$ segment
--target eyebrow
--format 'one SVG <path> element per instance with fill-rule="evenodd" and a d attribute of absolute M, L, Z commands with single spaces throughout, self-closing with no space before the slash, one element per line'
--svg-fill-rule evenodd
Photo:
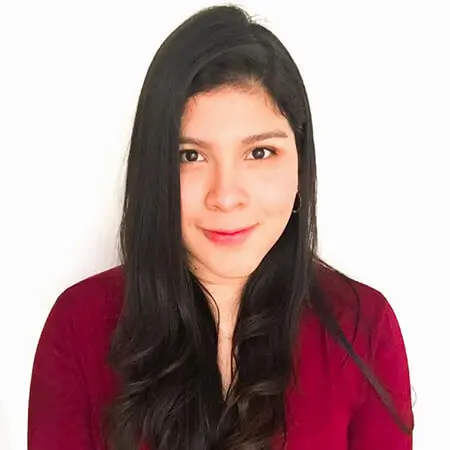
<path fill-rule="evenodd" d="M 271 131 L 265 132 L 252 135 L 246 137 L 240 142 L 244 145 L 248 145 L 265 140 L 272 138 L 288 138 L 288 135 L 284 131 L 280 130 L 273 130 Z M 180 139 L 180 144 L 193 144 L 205 148 L 211 148 L 212 144 L 202 140 L 186 136 L 182 136 Z"/>

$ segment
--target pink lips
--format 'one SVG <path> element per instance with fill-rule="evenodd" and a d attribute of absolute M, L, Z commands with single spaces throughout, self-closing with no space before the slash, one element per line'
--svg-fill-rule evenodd
<path fill-rule="evenodd" d="M 251 233 L 255 227 L 255 225 L 250 227 L 233 230 L 202 230 L 206 237 L 213 242 L 219 244 L 239 244 L 245 241 Z"/>

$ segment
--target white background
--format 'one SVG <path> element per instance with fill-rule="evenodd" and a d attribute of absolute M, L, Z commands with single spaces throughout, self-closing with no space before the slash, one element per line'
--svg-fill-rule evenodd
<path fill-rule="evenodd" d="M 450 449 L 449 286 L 449 202 L 450 142 L 449 133 L 450 27 L 447 1 L 266 1 L 241 1 L 281 38 L 299 65 L 310 98 L 315 134 L 319 181 L 318 218 L 321 255 L 349 275 L 382 291 L 396 310 L 408 349 L 415 404 L 415 450 Z M 170 31 L 198 8 L 212 4 L 205 1 L 89 1 L 5 1 L 0 3 L 0 232 L 1 257 L 0 334 L 0 449 L 9 450 L 25 449 L 28 392 L 32 362 L 39 334 L 52 304 L 63 289 L 85 277 L 116 264 L 117 238 L 126 157 L 134 111 L 143 79 L 153 54 Z"/>

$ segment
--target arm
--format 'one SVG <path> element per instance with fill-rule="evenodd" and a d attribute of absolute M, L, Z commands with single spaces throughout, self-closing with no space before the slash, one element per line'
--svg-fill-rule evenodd
<path fill-rule="evenodd" d="M 89 402 L 86 384 L 82 370 L 76 352 L 70 308 L 71 300 L 66 292 L 60 296 L 50 312 L 40 337 L 35 356 L 32 372 L 30 390 L 28 414 L 28 450 L 93 450 L 94 446 L 90 432 L 89 413 Z"/>
<path fill-rule="evenodd" d="M 385 313 L 379 327 L 375 344 L 375 353 L 371 367 L 384 388 L 389 392 L 400 418 L 407 426 L 411 427 L 413 420 L 411 405 L 411 390 L 407 357 L 403 339 L 397 319 L 391 307 L 387 304 Z M 364 395 L 360 405 L 353 415 L 350 425 L 349 434 L 349 450 L 412 450 L 412 436 L 407 434 L 397 425 L 389 411 L 373 388 L 365 380 Z"/>

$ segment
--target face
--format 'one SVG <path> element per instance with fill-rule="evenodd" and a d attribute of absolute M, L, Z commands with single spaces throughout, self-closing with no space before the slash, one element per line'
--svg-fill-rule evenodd
<path fill-rule="evenodd" d="M 212 92 L 200 94 L 188 100 L 182 119 L 180 145 L 180 172 L 183 239 L 191 269 L 203 282 L 218 284 L 234 283 L 246 280 L 281 236 L 291 216 L 298 187 L 298 158 L 294 135 L 287 120 L 277 111 L 270 98 L 261 88 L 253 88 L 247 91 L 234 88 L 223 88 Z M 248 227 L 253 227 L 249 232 L 228 237 L 210 233 L 206 230 L 237 230 Z"/>

